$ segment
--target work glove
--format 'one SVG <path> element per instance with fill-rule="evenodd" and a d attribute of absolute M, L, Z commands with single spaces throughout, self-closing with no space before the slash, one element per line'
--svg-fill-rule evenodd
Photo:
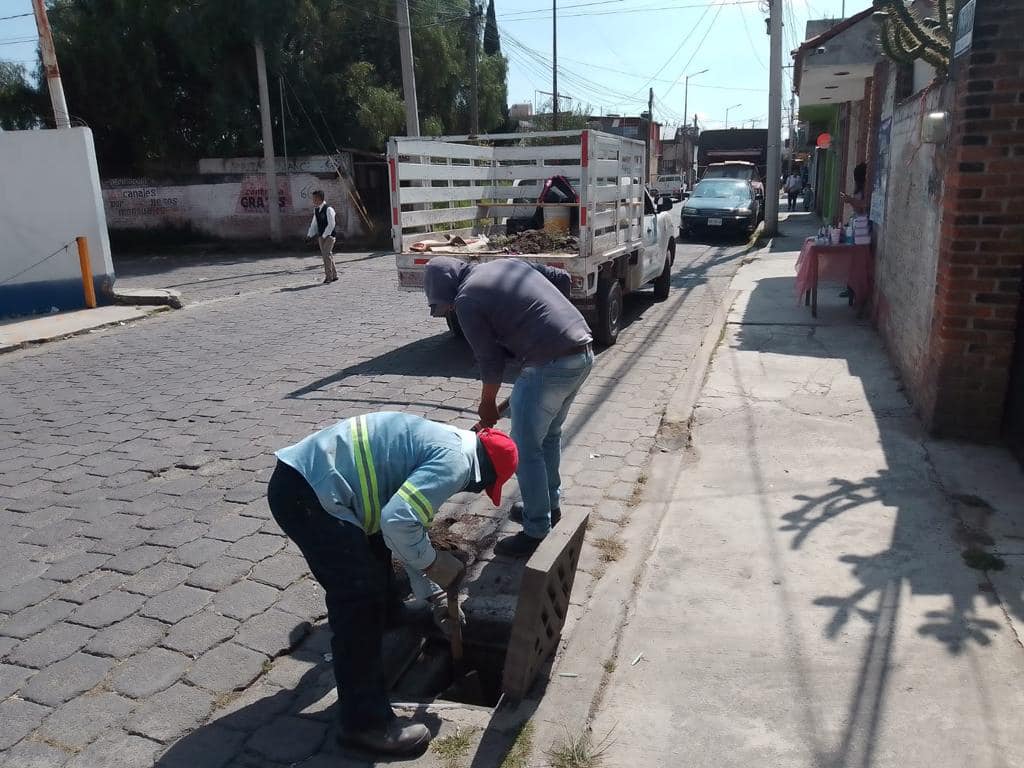
<path fill-rule="evenodd" d="M 451 619 L 448 608 L 447 593 L 443 591 L 439 591 L 426 600 L 431 607 L 433 621 L 435 625 L 446 637 L 450 637 L 452 632 Z M 458 612 L 460 625 L 465 626 L 466 622 L 466 617 L 460 605 Z"/>
<path fill-rule="evenodd" d="M 443 551 L 437 551 L 434 562 L 425 570 L 425 575 L 431 580 L 440 586 L 445 591 L 457 590 L 465 574 L 465 565 L 457 558 L 449 552 Z"/>

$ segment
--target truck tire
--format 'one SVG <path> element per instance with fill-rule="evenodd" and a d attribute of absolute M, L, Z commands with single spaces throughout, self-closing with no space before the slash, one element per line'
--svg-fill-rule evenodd
<path fill-rule="evenodd" d="M 675 241 L 670 241 L 663 271 L 653 284 L 654 290 L 654 296 L 657 301 L 665 301 L 669 296 L 671 284 L 671 268 L 674 262 L 675 248 Z"/>
<path fill-rule="evenodd" d="M 457 316 L 453 311 L 444 317 L 449 329 L 455 338 L 462 339 L 464 338 L 464 333 L 458 320 Z"/>
<path fill-rule="evenodd" d="M 619 334 L 623 305 L 621 285 L 617 279 L 600 281 L 598 286 L 597 299 L 597 321 L 594 333 L 596 341 L 605 346 L 614 345 Z"/>

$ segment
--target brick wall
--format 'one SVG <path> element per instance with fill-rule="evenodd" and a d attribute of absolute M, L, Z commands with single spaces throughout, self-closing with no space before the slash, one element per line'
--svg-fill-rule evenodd
<path fill-rule="evenodd" d="M 885 71 L 879 106 L 879 119 L 891 120 L 888 149 L 888 179 L 883 200 L 872 201 L 873 210 L 880 208 L 881 214 L 873 218 L 876 238 L 875 321 L 912 400 L 924 418 L 930 420 L 935 397 L 928 365 L 934 310 L 944 172 L 946 167 L 945 146 L 920 142 L 921 117 L 928 112 L 949 107 L 954 92 L 951 85 L 923 92 L 906 101 L 899 101 L 898 67 L 888 67 Z M 878 150 L 876 138 L 873 154 Z"/>
<path fill-rule="evenodd" d="M 942 218 L 928 374 L 934 389 L 930 404 L 926 403 L 931 429 L 938 434 L 989 440 L 999 436 L 1006 406 L 1010 368 L 1016 341 L 1024 252 L 1024 50 L 1020 43 L 1020 31 L 1024 26 L 1024 5 L 1018 0 L 988 0 L 977 4 L 972 50 L 954 63 L 955 97 L 942 208 Z"/>

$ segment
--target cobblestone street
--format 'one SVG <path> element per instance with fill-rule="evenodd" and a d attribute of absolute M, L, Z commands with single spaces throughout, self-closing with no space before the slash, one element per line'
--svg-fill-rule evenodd
<path fill-rule="evenodd" d="M 289 694 L 314 662 L 286 656 L 324 615 L 322 594 L 271 518 L 264 499 L 274 451 L 337 419 L 372 410 L 401 410 L 469 427 L 474 421 L 479 386 L 469 348 L 428 316 L 423 295 L 397 291 L 393 256 L 363 253 L 338 256 L 339 282 L 323 286 L 319 257 L 197 258 L 184 268 L 164 257 L 125 262 L 119 286 L 177 287 L 187 306 L 134 324 L 14 352 L 0 360 L 0 765 L 140 768 L 153 765 L 168 746 L 214 717 L 224 725 L 193 744 L 205 757 L 192 766 L 286 765 L 309 758 L 328 741 L 329 717 L 300 714 L 310 704 Z M 648 461 L 664 409 L 739 265 L 743 246 L 684 244 L 677 253 L 672 292 L 667 302 L 655 303 L 648 292 L 626 300 L 626 323 L 617 345 L 601 352 L 567 424 L 563 474 L 568 504 L 590 507 L 596 516 L 587 540 L 614 537 Z M 495 532 L 501 517 L 475 500 L 458 498 L 441 515 L 461 517 L 452 530 L 477 541 Z M 573 602 L 585 600 L 602 569 L 596 548 L 587 545 Z M 265 720 L 237 715 L 240 706 L 270 699 L 259 713 L 277 719 L 277 728 L 261 728 Z M 187 764 L 187 751 L 166 766 Z"/>

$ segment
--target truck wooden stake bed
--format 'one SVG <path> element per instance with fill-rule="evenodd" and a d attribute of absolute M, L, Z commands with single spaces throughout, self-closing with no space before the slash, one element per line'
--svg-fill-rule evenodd
<path fill-rule="evenodd" d="M 612 345 L 619 334 L 623 295 L 653 282 L 656 298 L 668 298 L 679 219 L 668 200 L 657 209 L 641 180 L 645 177 L 643 142 L 591 130 L 429 138 L 391 138 L 388 150 L 392 234 L 401 289 L 422 290 L 424 265 L 440 252 L 475 262 L 514 257 L 565 269 L 571 276 L 571 298 L 587 317 L 599 342 Z M 571 229 L 564 240 L 571 248 L 548 252 L 519 254 L 501 238 L 512 228 L 508 225 L 538 215 L 538 220 L 564 215 Z M 539 204 L 538 199 L 546 181 L 555 176 L 566 177 L 579 199 L 575 202 Z"/>

